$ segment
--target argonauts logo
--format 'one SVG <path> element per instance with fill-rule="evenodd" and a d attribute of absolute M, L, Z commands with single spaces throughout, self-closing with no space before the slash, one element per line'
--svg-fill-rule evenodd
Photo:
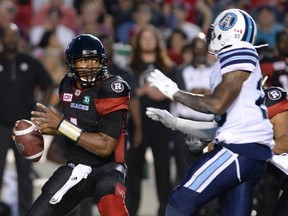
<path fill-rule="evenodd" d="M 229 12 L 230 13 L 226 13 L 223 18 L 219 21 L 219 25 L 218 23 L 220 29 L 224 31 L 226 31 L 232 28 L 236 23 L 237 22 L 237 18 L 236 14 Z"/>

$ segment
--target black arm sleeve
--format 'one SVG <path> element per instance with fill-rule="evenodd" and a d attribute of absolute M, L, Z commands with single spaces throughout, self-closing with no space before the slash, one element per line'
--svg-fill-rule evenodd
<path fill-rule="evenodd" d="M 118 139 L 120 135 L 122 129 L 124 116 L 126 111 L 127 110 L 120 110 L 113 112 L 106 115 L 101 118 L 99 122 L 98 128 L 98 132 L 101 132 L 106 134 L 116 139 Z"/>

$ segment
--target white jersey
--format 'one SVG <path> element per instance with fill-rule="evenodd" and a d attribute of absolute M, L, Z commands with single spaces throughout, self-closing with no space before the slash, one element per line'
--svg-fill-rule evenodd
<path fill-rule="evenodd" d="M 272 148 L 274 146 L 272 125 L 267 117 L 267 108 L 263 103 L 264 93 L 262 90 L 261 84 L 262 76 L 259 64 L 257 51 L 255 49 L 250 43 L 244 42 L 239 42 L 238 44 L 220 51 L 217 55 L 217 61 L 212 72 L 210 83 L 212 92 L 221 81 L 224 74 L 234 71 L 241 70 L 250 72 L 250 76 L 243 84 L 240 94 L 226 112 L 220 116 L 216 116 L 215 119 L 219 125 L 215 139 L 219 142 L 238 144 L 245 143 L 258 143 L 266 145 Z"/>

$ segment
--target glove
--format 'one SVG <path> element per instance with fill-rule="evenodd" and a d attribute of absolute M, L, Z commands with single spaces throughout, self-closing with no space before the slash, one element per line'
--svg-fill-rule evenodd
<path fill-rule="evenodd" d="M 199 156 L 203 153 L 203 149 L 213 140 L 209 139 L 202 139 L 186 134 L 184 134 L 184 138 L 186 146 L 192 156 Z"/>
<path fill-rule="evenodd" d="M 160 121 L 167 127 L 173 130 L 175 130 L 175 129 L 177 118 L 171 114 L 166 110 L 163 110 L 151 107 L 147 107 L 146 110 L 146 115 L 150 118 L 155 121 Z"/>
<path fill-rule="evenodd" d="M 174 95 L 179 89 L 176 83 L 174 82 L 162 73 L 160 70 L 156 69 L 152 72 L 151 72 L 147 79 L 148 82 L 150 86 L 153 86 L 157 88 L 166 96 L 172 100 Z"/>

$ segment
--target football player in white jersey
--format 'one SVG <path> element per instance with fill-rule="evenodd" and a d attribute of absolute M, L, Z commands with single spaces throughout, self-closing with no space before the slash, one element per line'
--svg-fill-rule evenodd
<path fill-rule="evenodd" d="M 171 99 L 180 102 L 194 110 L 209 114 L 213 114 L 218 125 L 214 142 L 215 146 L 213 150 L 207 154 L 203 154 L 196 163 L 191 166 L 183 180 L 172 192 L 166 210 L 166 216 L 190 216 L 203 204 L 217 197 L 220 199 L 221 216 L 247 216 L 251 214 L 254 187 L 265 171 L 266 161 L 272 157 L 272 150 L 274 146 L 272 126 L 267 116 L 267 109 L 264 103 L 264 94 L 261 83 L 262 77 L 257 52 L 253 45 L 257 31 L 255 23 L 251 16 L 244 11 L 237 9 L 228 9 L 219 14 L 211 26 L 207 36 L 209 51 L 214 53 L 217 58 L 210 80 L 212 94 L 199 95 L 179 90 L 177 85 L 158 70 L 153 71 L 148 79 L 151 86 L 155 86 L 164 94 Z"/>

